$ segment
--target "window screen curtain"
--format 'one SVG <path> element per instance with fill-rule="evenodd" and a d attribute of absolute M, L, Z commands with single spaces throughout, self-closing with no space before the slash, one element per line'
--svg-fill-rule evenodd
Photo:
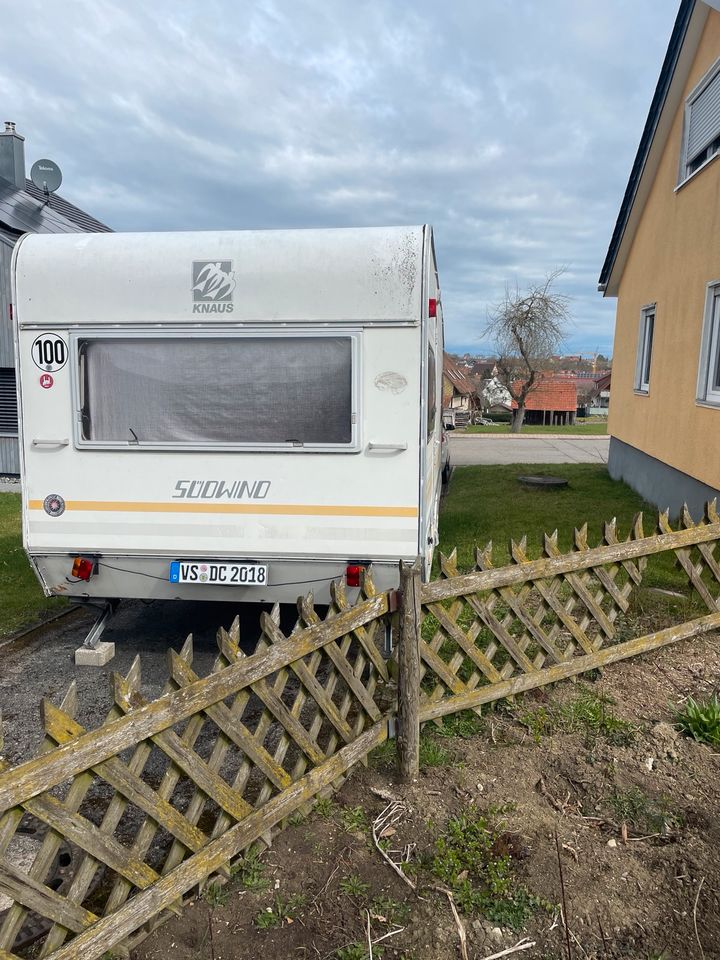
<path fill-rule="evenodd" d="M 352 394 L 351 340 L 347 337 L 237 338 L 154 338 L 82 340 L 80 344 L 84 398 L 82 418 L 85 440 L 151 443 L 349 444 L 351 440 Z"/>
<path fill-rule="evenodd" d="M 689 108 L 688 129 L 687 162 L 691 162 L 700 151 L 708 146 L 717 136 L 720 132 L 720 71 L 692 103 Z"/>

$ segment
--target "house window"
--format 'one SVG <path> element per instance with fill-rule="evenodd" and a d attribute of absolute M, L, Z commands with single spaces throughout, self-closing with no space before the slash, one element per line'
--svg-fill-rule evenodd
<path fill-rule="evenodd" d="M 698 399 L 704 402 L 720 405 L 720 282 L 709 285 L 706 303 L 705 318 L 702 341 L 698 385 Z"/>
<path fill-rule="evenodd" d="M 636 363 L 635 390 L 646 394 L 649 390 L 649 385 L 653 343 L 655 318 L 655 305 L 644 307 L 641 313 Z"/>
<path fill-rule="evenodd" d="M 0 368 L 0 436 L 18 436 L 18 412 L 16 390 L 15 368 Z"/>
<path fill-rule="evenodd" d="M 79 409 L 78 445 L 138 449 L 302 449 L 345 450 L 357 448 L 357 402 L 358 394 L 357 335 L 212 335 L 200 336 L 194 335 L 94 335 L 77 337 L 77 401 Z"/>
<path fill-rule="evenodd" d="M 680 182 L 690 176 L 720 150 L 720 61 L 719 59 L 691 93 L 686 102 L 683 146 L 680 173 Z"/>

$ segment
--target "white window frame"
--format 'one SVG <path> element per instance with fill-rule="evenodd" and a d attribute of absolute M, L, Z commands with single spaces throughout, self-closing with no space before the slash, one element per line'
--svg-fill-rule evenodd
<path fill-rule="evenodd" d="M 718 122 L 716 131 L 703 149 L 691 158 L 688 154 L 690 127 L 690 121 L 693 104 L 720 73 L 720 58 L 718 58 L 689 94 L 685 102 L 684 120 L 678 180 L 679 187 L 701 170 L 712 160 L 720 154 L 720 149 L 710 152 L 712 145 L 720 136 L 720 114 L 718 118 Z M 705 150 L 705 158 L 694 170 L 690 171 L 690 164 L 700 157 Z"/>
<path fill-rule="evenodd" d="M 714 406 L 720 406 L 720 382 L 716 385 L 713 381 L 715 372 L 720 362 L 720 280 L 709 282 L 707 286 L 699 365 L 697 396 L 698 402 Z"/>
<path fill-rule="evenodd" d="M 641 309 L 637 348 L 634 387 L 635 392 L 645 395 L 649 393 L 650 373 L 652 362 L 652 354 L 654 341 L 656 314 L 656 304 L 648 304 Z"/>
<path fill-rule="evenodd" d="M 79 449 L 107 449 L 142 451 L 174 450 L 179 451 L 241 451 L 301 453 L 358 453 L 361 449 L 362 441 L 361 430 L 362 388 L 361 367 L 362 363 L 361 330 L 330 326 L 323 327 L 283 329 L 253 328 L 211 328 L 200 330 L 196 328 L 86 328 L 70 333 L 70 357 L 74 412 L 73 432 L 74 446 Z M 90 440 L 84 437 L 82 431 L 82 410 L 83 404 L 79 349 L 80 341 L 104 339 L 176 338 L 180 339 L 213 338 L 225 339 L 229 337 L 240 337 L 260 339 L 329 338 L 337 337 L 351 340 L 351 439 L 346 444 L 316 443 L 221 443 L 210 441 L 206 443 L 156 442 L 141 442 Z"/>

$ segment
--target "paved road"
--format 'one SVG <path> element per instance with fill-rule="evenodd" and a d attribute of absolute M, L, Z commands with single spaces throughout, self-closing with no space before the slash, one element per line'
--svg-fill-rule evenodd
<path fill-rule="evenodd" d="M 607 463 L 609 438 L 598 436 L 565 436 L 561 437 L 547 436 L 534 438 L 480 435 L 454 436 L 451 432 L 450 437 L 451 462 L 456 466 L 525 463 Z"/>

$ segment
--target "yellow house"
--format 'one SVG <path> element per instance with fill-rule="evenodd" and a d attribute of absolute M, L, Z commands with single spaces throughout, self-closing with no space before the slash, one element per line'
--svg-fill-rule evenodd
<path fill-rule="evenodd" d="M 701 514 L 704 501 L 720 495 L 720 0 L 682 0 L 600 279 L 600 291 L 618 300 L 609 420 L 611 476 L 626 481 L 652 503 L 677 513 L 685 501 L 694 515 Z"/>

